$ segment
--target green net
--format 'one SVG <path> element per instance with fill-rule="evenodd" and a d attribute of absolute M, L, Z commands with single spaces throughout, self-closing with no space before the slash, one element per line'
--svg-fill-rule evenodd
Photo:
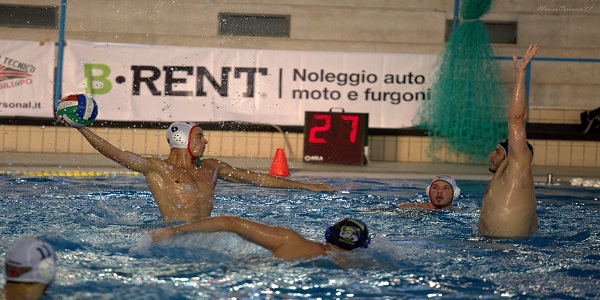
<path fill-rule="evenodd" d="M 489 11 L 492 0 L 463 0 L 460 9 L 462 21 L 454 30 L 439 57 L 432 77 L 431 100 L 423 103 L 416 116 L 420 119 L 420 124 L 428 130 L 431 139 L 429 155 L 438 160 L 446 160 L 453 153 L 469 162 L 480 162 L 486 159 L 490 151 L 506 136 L 507 128 L 506 123 L 507 103 L 506 92 L 502 84 L 499 69 L 492 50 L 487 30 L 479 18 Z M 442 158 L 432 155 L 447 144 L 448 153 Z"/>

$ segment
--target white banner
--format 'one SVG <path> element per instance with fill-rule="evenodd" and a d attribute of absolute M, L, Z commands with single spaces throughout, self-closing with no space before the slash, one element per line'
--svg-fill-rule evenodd
<path fill-rule="evenodd" d="M 284 125 L 304 125 L 304 111 L 342 111 L 356 113 L 369 113 L 369 128 L 394 128 L 411 127 L 418 106 L 428 98 L 429 76 L 436 57 L 434 55 L 260 50 L 201 48 L 103 43 L 97 43 L 69 40 L 65 49 L 63 95 L 70 93 L 86 93 L 94 95 L 99 107 L 98 120 L 131 121 L 193 121 L 197 122 L 238 121 Z"/>
<path fill-rule="evenodd" d="M 54 86 L 54 57 L 55 47 L 53 43 L 43 43 L 31 41 L 0 40 L 0 117 L 12 117 L 16 116 L 27 117 L 41 117 L 52 118 L 54 114 L 53 96 Z"/>

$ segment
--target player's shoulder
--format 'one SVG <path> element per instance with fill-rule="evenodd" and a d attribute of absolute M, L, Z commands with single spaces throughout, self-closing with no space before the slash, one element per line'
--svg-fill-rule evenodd
<path fill-rule="evenodd" d="M 144 159 L 156 165 L 163 166 L 170 164 L 167 160 L 159 157 L 153 156 L 140 156 Z"/>
<path fill-rule="evenodd" d="M 212 158 L 203 158 L 202 161 L 203 166 L 204 164 L 214 166 L 225 167 L 229 167 L 231 166 L 227 163 L 218 159 Z"/>

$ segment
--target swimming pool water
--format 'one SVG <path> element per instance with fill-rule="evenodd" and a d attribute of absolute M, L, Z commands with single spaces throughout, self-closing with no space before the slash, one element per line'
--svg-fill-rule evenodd
<path fill-rule="evenodd" d="M 325 182 L 344 191 L 335 195 L 296 190 L 265 189 L 253 186 L 218 182 L 213 215 L 235 215 L 269 224 L 290 227 L 308 238 L 323 241 L 324 228 L 346 216 L 361 218 L 368 224 L 373 238 L 370 247 L 352 252 L 355 264 L 346 269 L 339 268 L 326 258 L 304 261 L 287 261 L 271 258 L 268 251 L 228 233 L 198 233 L 175 237 L 170 243 L 154 245 L 149 242 L 148 231 L 164 225 L 142 176 L 73 177 L 26 177 L 15 175 L 0 175 L 0 253 L 4 253 L 13 240 L 23 236 L 40 236 L 49 241 L 57 251 L 59 268 L 56 281 L 48 291 L 47 299 L 204 299 L 225 298 L 248 299 L 346 299 L 350 298 L 411 299 L 496 299 L 510 297 L 521 299 L 594 299 L 600 297 L 600 188 L 536 185 L 540 231 L 524 239 L 493 239 L 480 236 L 477 231 L 478 212 L 487 182 L 458 181 L 463 193 L 454 205 L 461 210 L 441 212 L 393 209 L 396 203 L 424 201 L 427 180 L 368 179 L 293 177 L 299 181 Z"/>

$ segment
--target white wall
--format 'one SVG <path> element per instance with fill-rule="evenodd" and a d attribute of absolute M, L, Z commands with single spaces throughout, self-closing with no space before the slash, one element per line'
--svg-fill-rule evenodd
<path fill-rule="evenodd" d="M 65 39 L 130 43 L 176 45 L 181 46 L 334 51 L 422 53 L 437 54 L 444 45 L 445 20 L 453 18 L 454 0 L 403 1 L 397 0 L 241 0 L 234 1 L 186 0 L 159 1 L 137 0 L 68 0 Z M 600 58 L 600 4 L 591 0 L 543 0 L 535 1 L 499 0 L 484 20 L 518 21 L 518 45 L 494 45 L 498 56 L 507 56 L 522 53 L 529 42 L 540 43 L 539 57 Z M 530 103 L 532 107 L 586 110 L 600 106 L 600 63 L 534 62 Z M 218 36 L 218 12 L 281 14 L 291 15 L 291 38 L 243 37 Z M 1 28 L 0 39 L 23 40 L 58 41 L 58 30 L 11 28 Z M 60 0 L 0 0 L 1 4 L 47 5 L 60 5 Z M 507 88 L 512 81 L 511 61 L 502 61 L 500 65 Z"/>

